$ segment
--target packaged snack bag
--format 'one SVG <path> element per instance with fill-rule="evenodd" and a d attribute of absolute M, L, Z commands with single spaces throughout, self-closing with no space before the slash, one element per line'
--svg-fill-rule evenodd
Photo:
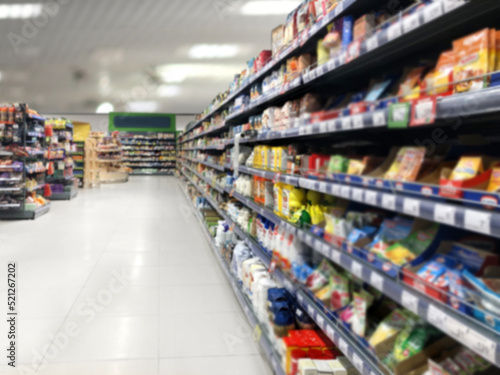
<path fill-rule="evenodd" d="M 424 74 L 424 67 L 417 67 L 408 72 L 405 79 L 400 85 L 398 96 L 403 96 L 405 100 L 409 100 L 418 98 L 421 94 L 419 92 L 420 88 L 419 84 L 423 74 Z"/>
<path fill-rule="evenodd" d="M 338 272 L 334 272 L 330 278 L 330 288 L 332 292 L 331 299 L 331 305 L 333 310 L 337 310 L 347 305 L 351 301 L 350 288 L 350 280 L 346 277 Z"/>
<path fill-rule="evenodd" d="M 328 164 L 328 170 L 327 168 L 328 173 L 346 173 L 348 169 L 349 161 L 350 160 L 340 155 L 335 155 L 330 158 L 330 160 Z"/>
<path fill-rule="evenodd" d="M 483 163 L 481 157 L 462 157 L 453 171 L 449 179 L 455 181 L 460 181 L 474 178 L 479 174 L 483 172 Z"/>
<path fill-rule="evenodd" d="M 490 29 L 484 29 L 482 30 L 453 42 L 453 48 L 455 55 L 455 61 L 454 76 L 455 80 L 463 80 L 472 77 L 485 74 L 489 72 L 490 56 Z M 487 87 L 488 81 L 487 77 L 483 77 L 456 84 L 455 87 L 455 92 L 458 93 L 477 90 Z"/>
<path fill-rule="evenodd" d="M 495 35 L 496 49 L 496 64 L 494 70 L 496 71 L 500 70 L 500 31 L 496 31 Z"/>
<path fill-rule="evenodd" d="M 330 52 L 328 48 L 324 46 L 323 42 L 324 41 L 320 39 L 317 43 L 317 60 L 318 66 L 327 63 L 330 57 Z"/>
<path fill-rule="evenodd" d="M 409 220 L 397 217 L 394 219 L 385 219 L 378 233 L 375 237 L 372 243 L 367 246 L 368 249 L 376 254 L 383 256 L 388 248 L 398 241 L 399 241 L 407 237 L 410 233 L 412 228 L 413 222 Z"/>
<path fill-rule="evenodd" d="M 403 329 L 407 322 L 408 318 L 404 311 L 396 309 L 381 322 L 376 329 L 369 340 L 370 345 L 374 347 L 388 339 L 395 336 Z"/>
<path fill-rule="evenodd" d="M 364 337 L 367 325 L 366 318 L 366 314 L 369 307 L 372 303 L 374 297 L 365 290 L 361 290 L 359 293 L 353 292 L 353 318 L 352 329 L 354 333 L 361 337 Z"/>
<path fill-rule="evenodd" d="M 291 194 L 294 189 L 295 188 L 291 185 L 283 184 L 282 186 L 281 211 L 281 215 L 285 218 L 289 218 L 291 217 L 293 212 L 291 210 L 290 204 Z"/>
<path fill-rule="evenodd" d="M 336 273 L 336 272 L 332 265 L 324 258 L 317 268 L 307 279 L 306 285 L 309 290 L 313 292 L 316 292 L 320 290 L 328 284 L 331 276 Z"/>
<path fill-rule="evenodd" d="M 273 187 L 274 195 L 274 211 L 278 216 L 282 216 L 282 188 L 283 184 L 278 182 L 274 184 L 274 189 Z"/>

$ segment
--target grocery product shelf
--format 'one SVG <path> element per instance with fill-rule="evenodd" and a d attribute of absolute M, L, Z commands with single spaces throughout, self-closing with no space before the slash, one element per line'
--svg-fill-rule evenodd
<path fill-rule="evenodd" d="M 212 163 L 206 161 L 202 161 L 197 159 L 185 157 L 183 158 L 189 161 L 205 165 L 212 168 L 223 172 L 225 169 L 223 166 Z"/>
<path fill-rule="evenodd" d="M 205 115 L 199 120 L 187 128 L 185 134 L 187 134 L 217 113 L 228 106 L 235 98 L 245 92 L 249 92 L 252 85 L 265 78 L 266 74 L 271 71 L 292 55 L 298 54 L 304 51 L 309 47 L 308 44 L 313 43 L 317 36 L 326 29 L 327 25 L 337 18 L 350 12 L 354 12 L 358 9 L 362 9 L 369 10 L 373 3 L 365 0 L 344 0 L 339 5 L 318 21 L 309 29 L 304 31 L 293 43 L 286 48 L 277 56 L 266 64 L 266 66 L 226 98 L 222 103 Z"/>
<path fill-rule="evenodd" d="M 219 186 L 213 182 L 211 180 L 200 174 L 187 165 L 182 163 L 181 164 L 181 165 L 189 170 L 198 177 L 204 181 L 208 184 L 213 188 L 222 194 L 225 193 L 225 189 L 224 188 Z"/>
<path fill-rule="evenodd" d="M 359 48 L 354 54 L 350 51 L 341 54 L 325 63 L 310 70 L 302 75 L 302 83 L 295 83 L 293 88 L 285 86 L 279 89 L 279 93 L 273 92 L 226 118 L 226 123 L 236 124 L 245 123 L 248 117 L 280 102 L 284 102 L 295 96 L 297 92 L 305 92 L 319 87 L 342 83 L 352 78 L 370 75 L 374 69 L 374 60 L 376 66 L 383 66 L 396 59 L 414 53 L 419 49 L 426 48 L 435 41 L 437 36 L 444 42 L 441 50 L 445 49 L 447 44 L 452 39 L 477 30 L 477 25 L 474 21 L 500 11 L 500 3 L 483 0 L 468 2 L 464 0 L 442 0 L 416 11 L 411 17 L 405 17 L 399 16 L 399 20 L 386 29 L 380 31 L 360 44 Z M 457 107 L 454 112 L 459 112 Z"/>
<path fill-rule="evenodd" d="M 218 126 L 212 127 L 212 128 L 200 133 L 190 137 L 180 142 L 180 144 L 182 144 L 193 140 L 202 137 L 219 133 L 229 128 L 229 126 L 224 123 L 224 124 Z"/>
<path fill-rule="evenodd" d="M 353 343 L 354 338 L 349 336 L 349 332 L 347 332 L 328 317 L 319 306 L 308 297 L 307 293 L 301 290 L 301 286 L 295 283 L 278 269 L 276 269 L 273 274 L 276 280 L 293 295 L 296 295 L 299 303 L 308 314 L 315 320 L 318 325 L 327 335 L 352 362 L 355 367 L 363 374 L 385 374 L 379 368 L 368 351 L 361 349 Z M 239 237 L 245 241 L 245 242 L 252 251 L 264 264 L 268 268 L 271 262 L 271 258 L 260 245 L 255 242 L 249 235 L 242 231 L 226 213 L 220 209 L 216 203 L 211 199 L 185 174 L 188 179 L 198 190 L 210 204 L 226 221 Z"/>
<path fill-rule="evenodd" d="M 51 207 L 50 201 L 43 206 L 33 211 L 19 210 L 10 210 L 4 211 L 0 210 L 0 220 L 34 220 L 48 213 Z M 20 205 L 16 206 L 20 208 Z"/>
<path fill-rule="evenodd" d="M 249 208 L 275 223 L 286 228 L 288 232 L 295 234 L 297 238 L 336 264 L 349 271 L 419 316 L 486 359 L 500 368 L 500 334 L 494 333 L 489 329 L 471 318 L 458 312 L 450 307 L 424 295 L 417 290 L 402 283 L 399 279 L 395 280 L 380 272 L 360 258 L 330 244 L 299 228 L 279 217 L 270 210 L 233 191 L 232 196 Z"/>

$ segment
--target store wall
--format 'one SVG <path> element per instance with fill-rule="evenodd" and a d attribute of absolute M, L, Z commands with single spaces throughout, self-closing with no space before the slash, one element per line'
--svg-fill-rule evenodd
<path fill-rule="evenodd" d="M 108 131 L 109 116 L 106 114 L 63 114 L 44 114 L 45 117 L 65 117 L 74 121 L 77 121 L 90 123 L 93 131 L 102 131 L 104 132 Z M 177 130 L 182 130 L 186 127 L 189 122 L 194 120 L 194 115 L 176 115 L 176 126 Z"/>

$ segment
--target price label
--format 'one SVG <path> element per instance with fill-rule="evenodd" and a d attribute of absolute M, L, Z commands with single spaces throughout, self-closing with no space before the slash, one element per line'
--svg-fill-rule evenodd
<path fill-rule="evenodd" d="M 356 115 L 352 117 L 352 127 L 355 129 L 359 129 L 364 127 L 364 118 L 363 114 L 359 114 L 361 115 Z"/>
<path fill-rule="evenodd" d="M 403 207 L 403 212 L 409 215 L 416 216 L 416 217 L 420 216 L 420 203 L 418 200 L 409 198 L 405 198 L 404 200 Z"/>
<path fill-rule="evenodd" d="M 393 25 L 390 26 L 387 30 L 387 39 L 390 41 L 395 40 L 393 39 L 399 38 L 402 34 L 401 24 L 402 23 L 398 22 Z"/>
<path fill-rule="evenodd" d="M 369 190 L 366 190 L 365 193 L 365 203 L 368 204 L 377 206 L 377 192 Z"/>
<path fill-rule="evenodd" d="M 303 296 L 301 294 L 297 294 L 297 298 L 300 303 L 304 302 L 303 301 Z"/>
<path fill-rule="evenodd" d="M 328 123 L 326 122 L 321 122 L 319 125 L 319 131 L 320 133 L 324 133 L 328 132 Z"/>
<path fill-rule="evenodd" d="M 310 80 L 314 80 L 317 76 L 317 69 L 312 69 L 314 70 L 311 70 L 309 74 L 310 78 Z"/>
<path fill-rule="evenodd" d="M 367 39 L 366 42 L 367 51 L 369 52 L 379 47 L 378 39 L 378 35 L 376 34 Z"/>
<path fill-rule="evenodd" d="M 341 255 L 340 251 L 335 250 L 333 251 L 332 252 L 332 260 L 336 263 L 340 265 L 341 263 Z"/>
<path fill-rule="evenodd" d="M 340 194 L 342 198 L 349 199 L 350 197 L 350 187 L 348 186 L 343 186 L 342 185 Z"/>
<path fill-rule="evenodd" d="M 401 304 L 408 309 L 417 315 L 418 315 L 418 308 L 419 304 L 418 301 L 418 297 L 411 293 L 403 290 L 402 295 L 402 300 Z"/>
<path fill-rule="evenodd" d="M 491 362 L 496 364 L 496 358 L 497 344 L 496 342 L 477 332 L 470 329 L 467 334 L 467 339 L 463 342 L 467 342 L 468 346 L 477 353 Z"/>
<path fill-rule="evenodd" d="M 353 188 L 352 191 L 352 199 L 356 201 L 363 202 L 363 195 L 364 191 L 361 189 L 357 188 Z"/>
<path fill-rule="evenodd" d="M 312 125 L 307 125 L 309 126 L 305 126 L 305 130 L 306 128 L 305 133 L 306 135 L 310 135 L 313 134 L 313 130 L 314 130 Z"/>
<path fill-rule="evenodd" d="M 420 25 L 420 17 L 419 19 L 420 13 L 418 12 L 415 13 L 408 16 L 403 19 L 403 28 L 405 33 L 407 33 L 419 27 Z"/>
<path fill-rule="evenodd" d="M 392 211 L 396 210 L 396 196 L 395 196 L 391 194 L 383 194 L 382 199 L 382 207 L 389 210 L 393 210 Z"/>
<path fill-rule="evenodd" d="M 352 360 L 352 364 L 362 373 L 363 373 L 364 363 L 359 356 L 355 353 L 353 353 Z"/>
<path fill-rule="evenodd" d="M 327 122 L 328 126 L 328 132 L 335 132 L 337 130 L 336 121 L 337 120 L 331 120 Z"/>
<path fill-rule="evenodd" d="M 485 234 L 491 234 L 491 214 L 489 213 L 472 210 L 467 209 L 465 212 L 465 216 L 464 223 L 465 228 L 473 231 Z"/>
<path fill-rule="evenodd" d="M 459 7 L 466 3 L 465 2 L 464 0 L 444 0 L 443 3 L 445 12 L 449 12 L 453 10 L 458 7 Z"/>
<path fill-rule="evenodd" d="M 343 130 L 350 129 L 351 129 L 352 124 L 351 123 L 351 117 L 349 116 L 345 117 L 344 116 L 341 120 L 341 127 Z"/>
<path fill-rule="evenodd" d="M 433 123 L 435 122 L 437 105 L 437 98 L 434 96 L 425 98 L 414 101 L 414 104 L 410 126 L 420 125 Z"/>
<path fill-rule="evenodd" d="M 384 290 L 384 277 L 378 273 L 373 271 L 372 272 L 370 278 L 370 282 L 372 286 L 383 292 Z"/>
<path fill-rule="evenodd" d="M 466 339 L 469 332 L 469 327 L 459 321 L 455 319 L 450 316 L 447 316 L 445 330 L 450 336 L 454 338 L 458 341 L 461 342 L 466 342 Z"/>
<path fill-rule="evenodd" d="M 347 56 L 346 52 L 344 52 L 340 54 L 338 58 L 338 65 L 344 65 L 346 62 L 346 56 Z"/>
<path fill-rule="evenodd" d="M 318 189 L 321 193 L 325 193 L 326 195 L 327 191 L 327 183 L 321 181 L 319 182 L 318 183 Z"/>
<path fill-rule="evenodd" d="M 446 327 L 447 321 L 448 316 L 440 309 L 433 305 L 430 305 L 427 312 L 427 320 L 432 324 L 443 329 L 444 328 Z"/>
<path fill-rule="evenodd" d="M 300 185 L 304 188 L 308 190 L 314 190 L 315 188 L 315 181 L 307 179 L 301 179 Z"/>
<path fill-rule="evenodd" d="M 330 247 L 329 245 L 325 243 L 321 243 L 319 247 L 320 249 L 320 251 L 323 255 L 328 256 L 329 254 Z"/>
<path fill-rule="evenodd" d="M 344 6 L 343 2 L 339 2 L 336 8 L 335 9 L 335 16 L 338 17 L 343 11 L 344 10 Z"/>
<path fill-rule="evenodd" d="M 394 122 L 403 122 L 407 119 L 408 115 L 408 107 L 404 106 L 396 106 L 398 107 L 394 107 L 393 114 L 393 118 Z"/>
<path fill-rule="evenodd" d="M 374 126 L 382 126 L 387 124 L 385 113 L 385 111 L 381 110 L 379 111 L 375 111 L 372 116 L 373 127 Z"/>
<path fill-rule="evenodd" d="M 428 5 L 424 8 L 424 19 L 425 23 L 427 23 L 439 17 L 443 14 L 443 11 L 442 2 L 438 1 Z"/>
<path fill-rule="evenodd" d="M 306 135 L 307 130 L 307 126 L 300 126 L 299 129 L 299 134 L 300 136 L 305 135 Z"/>
<path fill-rule="evenodd" d="M 434 208 L 434 221 L 445 224 L 453 226 L 455 225 L 455 221 L 456 207 L 440 204 L 436 204 Z"/>
<path fill-rule="evenodd" d="M 334 341 L 334 335 L 335 337 L 334 332 L 332 326 L 328 325 L 327 324 L 326 330 L 327 336 L 328 336 L 330 340 Z"/>
<path fill-rule="evenodd" d="M 338 184 L 333 184 L 331 185 L 332 195 L 336 196 L 340 196 L 340 194 L 341 186 Z"/>
<path fill-rule="evenodd" d="M 310 305 L 308 305 L 307 310 L 309 315 L 312 317 L 314 316 L 315 312 L 312 306 Z"/>
<path fill-rule="evenodd" d="M 318 313 L 317 319 L 316 317 L 316 322 L 318 326 L 322 329 L 324 328 L 324 318 L 320 315 Z"/>
<path fill-rule="evenodd" d="M 362 278 L 362 273 L 363 267 L 359 262 L 355 261 L 353 261 L 351 265 L 351 270 L 353 274 L 359 278 Z"/>
<path fill-rule="evenodd" d="M 338 346 L 340 350 L 340 351 L 346 355 L 348 354 L 348 344 L 341 338 L 340 337 Z"/>
<path fill-rule="evenodd" d="M 328 71 L 331 71 L 335 69 L 336 67 L 336 60 L 334 59 L 330 59 L 326 64 Z"/>

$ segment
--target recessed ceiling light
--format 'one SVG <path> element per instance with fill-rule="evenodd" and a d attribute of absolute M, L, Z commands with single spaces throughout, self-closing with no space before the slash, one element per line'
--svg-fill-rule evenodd
<path fill-rule="evenodd" d="M 179 95 L 181 90 L 181 87 L 176 85 L 161 85 L 158 89 L 158 95 L 161 97 L 174 97 Z"/>
<path fill-rule="evenodd" d="M 134 101 L 136 102 L 131 102 L 127 103 L 128 110 L 131 112 L 155 112 L 157 111 L 159 106 L 157 102 L 151 101 Z"/>
<path fill-rule="evenodd" d="M 107 114 L 114 111 L 114 107 L 112 103 L 106 102 L 102 103 L 101 103 L 96 110 L 96 113 L 99 114 Z"/>
<path fill-rule="evenodd" d="M 27 3 L 25 4 L 4 4 L 0 5 L 0 19 L 24 19 L 36 17 L 42 13 L 43 7 L 42 3 Z"/>
<path fill-rule="evenodd" d="M 242 6 L 240 11 L 242 15 L 253 16 L 278 15 L 287 15 L 301 4 L 301 1 L 291 1 L 285 0 L 281 1 L 277 0 L 273 1 L 261 1 L 251 1 L 247 2 Z"/>
<path fill-rule="evenodd" d="M 239 51 L 239 46 L 232 44 L 201 44 L 193 46 L 189 51 L 188 54 L 190 58 L 195 59 L 214 59 L 229 58 L 233 57 L 237 55 Z"/>

